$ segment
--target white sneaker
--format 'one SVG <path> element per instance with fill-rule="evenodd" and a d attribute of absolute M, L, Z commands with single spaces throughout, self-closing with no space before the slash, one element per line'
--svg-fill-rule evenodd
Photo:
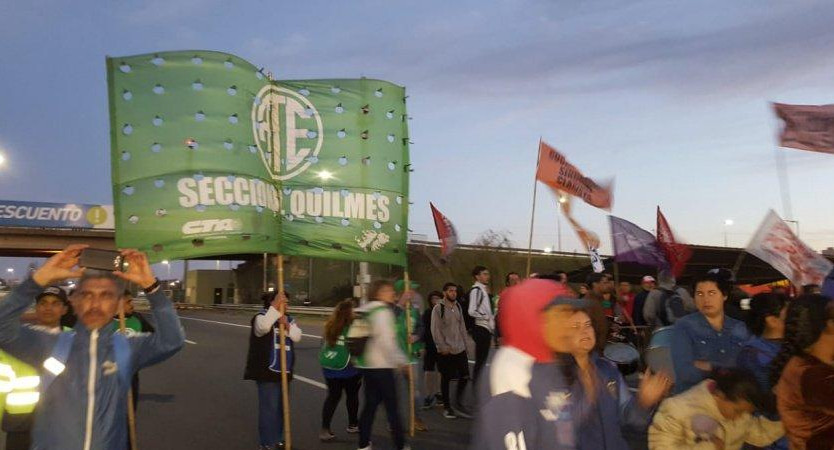
<path fill-rule="evenodd" d="M 372 445 L 370 442 L 369 445 L 366 447 L 361 448 L 358 450 L 372 450 Z"/>

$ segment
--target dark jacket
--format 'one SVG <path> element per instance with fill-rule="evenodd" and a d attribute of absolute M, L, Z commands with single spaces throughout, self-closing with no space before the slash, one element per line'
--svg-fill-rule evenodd
<path fill-rule="evenodd" d="M 635 296 L 634 302 L 634 306 L 632 316 L 633 321 L 636 326 L 643 326 L 647 325 L 645 318 L 643 313 L 646 300 L 650 291 L 647 291 L 643 289 L 642 291 Z"/>
<path fill-rule="evenodd" d="M 770 410 L 766 417 L 772 420 L 779 420 L 778 414 L 775 410 L 776 406 L 776 401 L 773 389 L 769 379 L 771 363 L 781 349 L 781 342 L 768 340 L 754 335 L 744 346 L 738 356 L 737 361 L 739 367 L 748 370 L 753 373 L 762 390 L 766 394 L 768 401 L 767 405 Z M 788 450 L 788 445 L 787 438 L 782 438 L 766 448 L 772 450 Z"/>
<path fill-rule="evenodd" d="M 585 450 L 629 450 L 629 446 L 623 437 L 621 429 L 625 427 L 630 427 L 637 431 L 646 431 L 651 423 L 653 409 L 645 409 L 640 406 L 635 396 L 633 396 L 615 364 L 595 354 L 591 354 L 591 360 L 595 367 L 597 376 L 597 385 L 596 400 L 592 406 L 585 402 L 577 402 L 578 416 L 581 420 L 579 430 L 579 448 Z M 582 389 L 577 379 L 575 383 L 575 391 L 581 395 Z"/>
<path fill-rule="evenodd" d="M 431 332 L 431 325 L 433 308 L 427 308 L 422 315 L 422 326 L 424 331 L 423 336 L 426 351 L 436 353 L 437 349 Z"/>
<path fill-rule="evenodd" d="M 266 314 L 266 309 L 253 316 L 251 320 L 249 346 L 245 371 L 243 379 L 264 382 L 281 382 L 281 368 L 279 346 L 280 339 L 277 322 L 271 328 L 269 332 L 259 337 L 255 334 L 255 321 L 258 316 Z M 288 333 L 284 338 L 287 351 L 286 361 L 288 369 L 288 378 L 292 380 L 292 373 L 294 365 L 294 344 Z M 292 316 L 287 316 L 289 323 L 293 322 Z"/>

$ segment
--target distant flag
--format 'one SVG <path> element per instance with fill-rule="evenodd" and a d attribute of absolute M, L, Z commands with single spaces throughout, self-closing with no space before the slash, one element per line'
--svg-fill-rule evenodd
<path fill-rule="evenodd" d="M 795 285 L 800 286 L 811 284 L 823 285 L 827 275 L 832 272 L 833 264 L 826 258 L 803 243 L 777 214 L 771 209 L 748 245 L 746 251 L 754 255 L 767 263 L 781 273 Z"/>
<path fill-rule="evenodd" d="M 669 264 L 655 237 L 649 232 L 626 220 L 613 216 L 609 216 L 615 262 L 632 262 L 643 265 L 661 268 L 668 268 Z"/>
<path fill-rule="evenodd" d="M 431 202 L 430 205 L 441 247 L 441 256 L 446 259 L 454 250 L 458 243 L 458 239 L 457 234 L 453 225 L 449 219 L 441 213 L 437 209 Z"/>
<path fill-rule="evenodd" d="M 570 163 L 555 149 L 543 141 L 539 143 L 539 158 L 536 179 L 555 190 L 579 197 L 589 204 L 593 206 L 607 210 L 611 209 L 613 195 L 611 183 L 601 185 L 589 178 L 584 176 L 581 171 Z"/>
<path fill-rule="evenodd" d="M 692 250 L 685 244 L 676 242 L 674 235 L 666 219 L 661 212 L 658 205 L 657 212 L 657 241 L 668 262 L 671 267 L 671 271 L 676 278 L 680 276 L 683 272 L 687 262 L 692 257 Z"/>
<path fill-rule="evenodd" d="M 780 135 L 779 146 L 826 153 L 834 153 L 834 105 L 793 105 L 774 103 L 775 114 L 785 123 Z"/>
<path fill-rule="evenodd" d="M 572 207 L 571 196 L 557 190 L 553 190 L 557 195 L 559 205 L 562 211 L 587 251 L 589 255 L 594 272 L 603 272 L 605 269 L 598 251 L 600 244 L 600 240 L 597 234 L 592 231 L 588 230 L 578 223 L 572 215 Z"/>

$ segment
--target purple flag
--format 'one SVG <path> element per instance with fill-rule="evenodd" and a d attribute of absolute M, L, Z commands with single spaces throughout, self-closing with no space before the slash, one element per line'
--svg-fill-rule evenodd
<path fill-rule="evenodd" d="M 613 216 L 609 216 L 614 254 L 615 261 L 620 262 L 632 262 L 643 265 L 661 268 L 668 268 L 669 265 L 663 253 L 654 236 L 649 232 L 626 220 Z"/>

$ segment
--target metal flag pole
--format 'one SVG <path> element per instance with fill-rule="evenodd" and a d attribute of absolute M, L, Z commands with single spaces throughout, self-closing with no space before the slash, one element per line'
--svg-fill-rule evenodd
<path fill-rule="evenodd" d="M 128 389 L 127 397 L 128 429 L 131 448 L 133 450 L 138 450 L 138 446 L 136 430 L 135 414 L 133 396 L 132 386 Z M 126 322 L 124 312 L 124 296 L 120 300 L 118 313 L 119 321 L 119 329 L 123 336 L 126 332 Z"/>
<path fill-rule="evenodd" d="M 284 429 L 284 437 L 285 449 L 292 450 L 290 410 L 288 386 L 287 365 L 286 335 L 287 331 L 282 323 L 279 323 L 279 342 L 280 352 L 281 378 L 282 398 Z M 283 298 L 285 293 L 284 290 L 284 276 L 283 255 L 278 254 L 276 263 L 277 267 L 278 283 L 278 294 L 279 298 Z M 284 302 L 280 312 L 286 319 L 286 303 Z"/>
<path fill-rule="evenodd" d="M 538 181 L 536 176 L 534 174 L 534 184 L 531 216 L 529 237 L 526 272 L 526 277 L 530 277 L 531 269 L 532 247 L 536 206 L 537 191 Z M 539 150 L 537 150 L 536 174 L 538 171 L 540 161 L 539 154 L 540 156 L 541 141 L 540 137 L 539 146 Z"/>
<path fill-rule="evenodd" d="M 412 332 L 411 309 L 411 301 L 410 296 L 406 295 L 410 292 L 410 281 L 407 269 L 404 273 L 404 286 L 403 293 L 406 297 L 406 324 L 407 362 L 407 374 L 409 386 L 409 433 L 411 437 L 415 437 L 416 421 L 414 397 L 414 379 L 413 368 L 411 364 L 412 347 L 411 338 Z"/>

